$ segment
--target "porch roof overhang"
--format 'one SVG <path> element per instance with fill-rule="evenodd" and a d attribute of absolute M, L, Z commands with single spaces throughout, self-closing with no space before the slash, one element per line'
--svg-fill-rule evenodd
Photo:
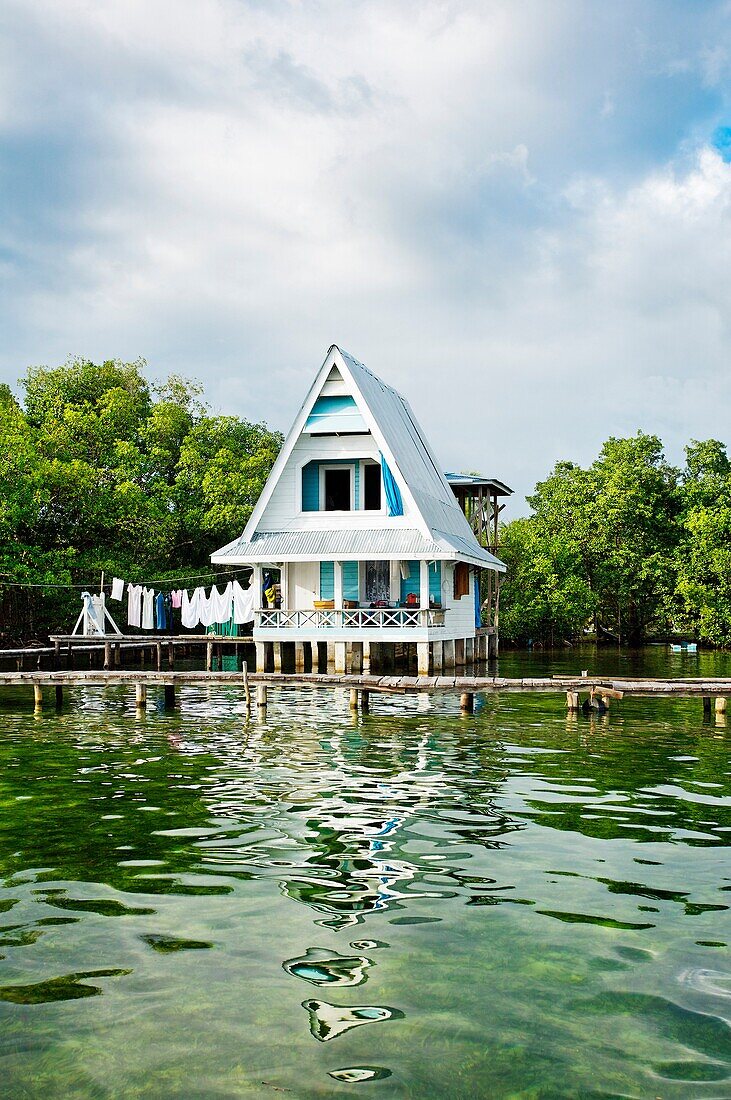
<path fill-rule="evenodd" d="M 402 529 L 379 529 L 305 530 L 255 533 L 251 540 L 237 539 L 212 555 L 212 562 L 216 564 L 238 565 L 261 563 L 332 560 L 338 561 L 358 560 L 412 560 L 416 559 L 464 561 L 479 567 L 504 572 L 506 567 L 500 560 L 478 545 L 471 545 L 465 540 L 463 545 L 458 537 L 437 532 L 438 541 L 425 538 L 419 530 Z"/>

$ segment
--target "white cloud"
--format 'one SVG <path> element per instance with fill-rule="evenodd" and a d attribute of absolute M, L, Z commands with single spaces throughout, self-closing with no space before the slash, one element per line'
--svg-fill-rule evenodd
<path fill-rule="evenodd" d="M 28 362 L 59 362 L 69 353 L 146 358 L 157 372 L 176 370 L 204 377 L 215 404 L 286 428 L 328 343 L 340 342 L 407 393 L 448 467 L 481 468 L 526 490 L 560 456 L 587 460 L 610 431 L 659 430 L 676 453 L 690 435 L 722 434 L 731 406 L 726 367 L 729 320 L 729 167 L 698 138 L 715 125 L 728 51 L 718 3 L 685 9 L 665 5 L 483 2 L 243 3 L 234 0 L 12 1 L 6 7 L 7 53 L 0 67 L 0 131 L 7 141 L 11 215 L 0 230 L 2 374 L 12 381 Z"/>

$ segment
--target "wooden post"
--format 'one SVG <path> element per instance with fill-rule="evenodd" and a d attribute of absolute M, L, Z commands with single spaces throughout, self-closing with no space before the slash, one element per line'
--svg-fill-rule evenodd
<path fill-rule="evenodd" d="M 334 645 L 334 651 L 335 673 L 341 675 L 345 673 L 346 665 L 346 642 L 336 642 Z"/>
<path fill-rule="evenodd" d="M 471 665 L 474 660 L 474 637 L 467 637 L 464 642 L 465 646 L 465 665 Z"/>
<path fill-rule="evenodd" d="M 105 641 L 104 646 L 104 669 L 107 670 L 111 669 L 112 665 L 112 647 L 110 641 Z"/>
<path fill-rule="evenodd" d="M 267 688 L 266 684 L 258 684 L 256 691 L 256 701 L 258 710 L 264 712 L 267 708 Z"/>
<path fill-rule="evenodd" d="M 56 709 L 58 710 L 62 709 L 63 703 L 63 686 L 60 684 L 55 684 L 55 701 Z"/>
<path fill-rule="evenodd" d="M 156 660 L 157 670 L 161 672 L 162 666 L 162 644 L 158 641 L 155 646 L 156 656 Z"/>
<path fill-rule="evenodd" d="M 455 667 L 464 667 L 465 661 L 465 638 L 458 638 L 454 640 L 455 660 Z"/>
<path fill-rule="evenodd" d="M 304 672 L 305 666 L 305 643 L 300 641 L 295 641 L 294 645 L 295 649 L 295 672 Z"/>
<path fill-rule="evenodd" d="M 206 644 L 206 671 L 212 671 L 213 655 L 213 642 L 209 640 Z"/>
<path fill-rule="evenodd" d="M 172 684 L 166 684 L 164 687 L 164 703 L 165 709 L 173 709 L 175 706 L 175 686 Z"/>
<path fill-rule="evenodd" d="M 174 648 L 174 644 L 171 640 L 168 644 L 168 665 L 170 670 L 174 670 L 175 661 Z"/>
<path fill-rule="evenodd" d="M 363 644 L 358 642 L 351 643 L 350 666 L 351 672 L 356 673 L 360 673 L 363 668 Z"/>
<path fill-rule="evenodd" d="M 358 711 L 358 691 L 355 687 L 350 690 L 350 696 L 349 703 L 351 711 Z"/>
<path fill-rule="evenodd" d="M 417 667 L 418 675 L 423 676 L 428 676 L 430 669 L 430 642 L 417 642 Z"/>
<path fill-rule="evenodd" d="M 255 642 L 255 652 L 256 656 L 255 661 L 255 672 L 266 672 L 266 650 L 264 642 Z"/>
<path fill-rule="evenodd" d="M 443 667 L 445 671 L 454 671 L 456 662 L 455 657 L 455 639 L 445 639 L 442 644 L 443 648 Z"/>
<path fill-rule="evenodd" d="M 370 709 L 370 693 L 366 690 L 361 690 L 361 709 L 363 713 L 368 713 Z"/>
<path fill-rule="evenodd" d="M 437 675 L 441 674 L 443 669 L 443 642 L 439 641 L 434 641 L 432 644 L 432 665 L 434 674 Z"/>
<path fill-rule="evenodd" d="M 364 641 L 362 644 L 362 670 L 364 674 L 370 674 L 371 668 L 371 645 L 370 641 Z"/>
<path fill-rule="evenodd" d="M 326 642 L 326 663 L 329 668 L 334 666 L 335 662 L 335 643 L 331 642 Z"/>
<path fill-rule="evenodd" d="M 73 669 L 74 660 L 73 659 L 73 647 L 71 642 L 69 641 L 67 648 L 67 666 L 69 670 Z"/>
<path fill-rule="evenodd" d="M 274 673 L 282 673 L 282 643 L 278 642 L 273 642 L 273 653 Z"/>
<path fill-rule="evenodd" d="M 114 648 L 114 661 L 115 667 L 121 667 L 122 662 L 121 658 L 122 656 L 120 643 L 117 643 Z"/>
<path fill-rule="evenodd" d="M 35 683 L 34 686 L 34 701 L 35 709 L 38 710 L 42 709 L 43 703 L 43 690 L 41 684 Z"/>
<path fill-rule="evenodd" d="M 724 697 L 715 697 L 715 714 L 725 714 L 727 709 L 727 699 Z"/>
<path fill-rule="evenodd" d="M 460 700 L 460 708 L 463 713 L 473 713 L 474 709 L 474 694 L 470 692 L 461 693 Z"/>
<path fill-rule="evenodd" d="M 566 691 L 566 701 L 567 709 L 571 711 L 579 711 L 579 693 L 576 691 Z"/>
<path fill-rule="evenodd" d="M 147 688 L 145 682 L 137 682 L 135 686 L 135 697 L 136 707 L 140 709 L 145 707 L 147 698 Z"/>
<path fill-rule="evenodd" d="M 247 712 L 249 712 L 251 708 L 251 696 L 248 675 L 248 670 L 247 661 L 242 661 L 242 671 L 244 686 L 244 690 L 246 702 Z"/>
<path fill-rule="evenodd" d="M 60 640 L 54 640 L 54 669 L 58 670 L 60 663 Z"/>

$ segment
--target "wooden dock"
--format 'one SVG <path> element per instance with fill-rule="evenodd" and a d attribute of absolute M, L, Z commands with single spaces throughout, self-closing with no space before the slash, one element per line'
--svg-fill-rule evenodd
<path fill-rule="evenodd" d="M 569 676 L 534 678 L 512 678 L 471 675 L 459 676 L 397 676 L 284 673 L 249 673 L 245 663 L 241 672 L 126 669 L 5 671 L 0 673 L 0 687 L 32 687 L 36 708 L 42 708 L 45 690 L 54 691 L 56 706 L 63 706 L 64 689 L 134 685 L 137 706 L 145 706 L 148 686 L 163 688 L 166 706 L 176 706 L 176 690 L 180 687 L 227 686 L 242 689 L 247 705 L 251 706 L 251 685 L 255 686 L 257 706 L 266 710 L 268 687 L 309 688 L 347 688 L 350 692 L 351 708 L 368 710 L 370 694 L 459 694 L 461 709 L 469 713 L 474 708 L 474 695 L 482 693 L 547 693 L 564 695 L 569 711 L 590 708 L 606 711 L 611 702 L 629 696 L 702 698 L 704 713 L 710 714 L 713 697 L 717 714 L 725 714 L 727 700 L 731 695 L 731 678 L 639 679 Z"/>

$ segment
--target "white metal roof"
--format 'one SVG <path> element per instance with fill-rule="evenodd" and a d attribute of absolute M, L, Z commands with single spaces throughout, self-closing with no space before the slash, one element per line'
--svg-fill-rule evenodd
<path fill-rule="evenodd" d="M 493 555 L 477 545 L 478 553 L 473 553 L 471 547 L 457 548 L 443 537 L 436 540 L 426 539 L 419 531 L 412 529 L 362 529 L 296 530 L 255 533 L 249 542 L 242 536 L 212 555 L 213 563 L 306 561 L 327 560 L 398 560 L 423 559 L 436 560 L 467 560 L 472 564 L 501 570 L 505 567 Z"/>
<path fill-rule="evenodd" d="M 212 554 L 212 561 L 220 563 L 243 562 L 257 560 L 308 560 L 335 555 L 334 545 L 340 547 L 338 560 L 387 557 L 386 547 L 392 534 L 418 536 L 422 539 L 422 550 L 394 550 L 390 556 L 397 557 L 404 553 L 450 559 L 458 558 L 503 572 L 504 564 L 480 546 L 406 400 L 348 353 L 333 344 L 301 408 L 241 538 Z M 365 422 L 386 459 L 406 501 L 412 505 L 414 530 L 385 531 L 383 527 L 314 531 L 304 529 L 275 533 L 279 537 L 298 540 L 296 544 L 280 544 L 279 556 L 275 558 L 272 546 L 263 557 L 255 547 L 264 547 L 260 540 L 271 536 L 271 532 L 258 532 L 258 526 L 274 489 L 333 366 L 337 367 L 352 393 Z M 326 545 L 316 539 L 329 538 L 327 551 L 310 553 L 300 548 Z M 368 548 L 357 554 L 353 548 L 359 538 L 368 541 Z"/>

